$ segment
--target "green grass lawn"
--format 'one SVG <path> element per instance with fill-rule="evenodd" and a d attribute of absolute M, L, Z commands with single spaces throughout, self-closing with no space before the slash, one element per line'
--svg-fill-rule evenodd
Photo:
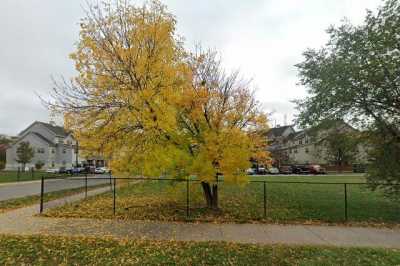
<path fill-rule="evenodd" d="M 267 246 L 243 244 L 237 244 L 218 242 L 204 242 L 200 243 L 190 242 L 117 240 L 98 238 L 73 238 L 42 236 L 0 236 L 0 265 L 7 265 L 400 265 L 400 251 L 392 249 L 346 248 L 294 246 Z"/>
<path fill-rule="evenodd" d="M 224 222 L 267 222 L 290 223 L 342 223 L 344 219 L 344 184 L 294 184 L 266 183 L 266 190 L 267 216 L 264 218 L 264 188 L 263 183 L 250 183 L 241 185 L 225 183 L 219 183 L 219 189 L 220 211 L 211 211 L 205 208 L 201 186 L 197 183 L 190 183 L 190 220 Z M 44 214 L 53 217 L 69 217 L 112 218 L 142 220 L 183 221 L 188 220 L 186 216 L 186 183 L 179 183 L 171 181 L 146 181 L 123 187 L 117 190 L 116 215 L 113 215 L 112 202 L 112 193 L 102 194 L 78 203 L 69 204 L 65 206 L 49 210 Z M 314 182 L 346 182 L 348 194 L 348 214 L 349 222 L 358 224 L 377 225 L 394 225 L 400 222 L 400 206 L 384 197 L 380 191 L 372 192 L 365 185 L 351 184 L 365 181 L 363 176 L 267 176 L 261 177 L 252 177 L 252 180 Z"/>
<path fill-rule="evenodd" d="M 51 173 L 47 173 L 43 171 L 35 171 L 34 170 L 33 175 L 31 171 L 21 172 L 19 174 L 19 178 L 18 176 L 18 172 L 16 171 L 0 171 L 0 183 L 13 182 L 24 181 L 28 181 L 41 179 L 42 176 L 47 177 L 56 175 Z"/>

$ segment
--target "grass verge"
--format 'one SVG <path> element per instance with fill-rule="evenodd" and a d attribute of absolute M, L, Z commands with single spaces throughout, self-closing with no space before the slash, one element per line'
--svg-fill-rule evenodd
<path fill-rule="evenodd" d="M 344 184 L 319 184 L 315 185 L 305 184 L 281 184 L 275 183 L 266 185 L 266 217 L 264 217 L 264 190 L 263 183 L 251 183 L 242 185 L 223 183 L 219 184 L 219 190 L 220 210 L 216 212 L 204 208 L 204 201 L 201 186 L 197 183 L 191 183 L 189 192 L 190 202 L 190 216 L 189 220 L 223 222 L 311 223 L 343 223 L 345 214 L 344 193 Z M 45 215 L 51 217 L 59 217 L 112 218 L 141 220 L 182 221 L 188 220 L 186 214 L 186 184 L 169 181 L 146 181 L 123 187 L 117 190 L 116 208 L 116 215 L 113 214 L 111 193 L 102 194 L 81 202 L 69 204 L 58 208 L 48 210 Z M 392 226 L 397 224 L 400 220 L 399 205 L 387 199 L 378 191 L 372 192 L 364 185 L 347 184 L 348 200 L 348 217 L 350 222 L 360 225 L 379 225 Z M 338 182 L 337 178 L 343 182 L 346 177 L 336 177 L 323 176 L 313 177 L 252 177 L 257 179 L 264 178 L 271 181 L 277 180 L 284 181 L 310 181 L 310 178 L 314 178 L 313 182 Z M 348 177 L 351 183 L 357 182 L 361 177 Z"/>
<path fill-rule="evenodd" d="M 74 238 L 43 236 L 31 236 L 25 237 L 0 235 L 0 265 L 7 265 L 400 265 L 400 251 L 391 249 L 349 248 L 288 246 L 265 246 L 245 244 L 237 244 L 217 242 L 204 242 L 200 243 L 190 242 L 117 240 L 98 238 Z"/>
<path fill-rule="evenodd" d="M 43 171 L 35 171 L 32 173 L 31 171 L 27 171 L 18 173 L 17 171 L 0 171 L 0 183 L 20 182 L 25 181 L 32 181 L 41 179 L 42 175 L 44 177 L 49 177 L 57 175 L 58 174 L 51 173 L 47 173 Z"/>

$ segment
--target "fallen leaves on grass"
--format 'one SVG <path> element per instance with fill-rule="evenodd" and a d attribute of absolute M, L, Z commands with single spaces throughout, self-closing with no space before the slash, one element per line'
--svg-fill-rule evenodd
<path fill-rule="evenodd" d="M 303 184 L 269 184 L 266 193 L 266 217 L 264 217 L 264 201 L 262 185 L 258 183 L 251 183 L 245 186 L 238 186 L 234 184 L 219 184 L 219 210 L 215 211 L 205 208 L 205 202 L 201 188 L 198 183 L 191 183 L 189 192 L 190 204 L 190 217 L 187 217 L 186 208 L 187 191 L 184 183 L 160 181 L 146 181 L 140 183 L 122 187 L 117 190 L 116 197 L 116 215 L 113 214 L 113 198 L 110 192 L 80 202 L 49 210 L 44 215 L 50 217 L 113 219 L 176 221 L 196 221 L 221 223 L 225 222 L 248 223 L 291 223 L 314 224 L 343 224 L 344 220 L 343 192 L 342 186 L 330 185 L 319 185 L 311 187 Z M 349 198 L 349 216 L 351 225 L 396 227 L 400 217 L 392 203 L 385 200 L 372 193 L 365 195 L 365 191 L 352 189 Z M 362 205 L 370 205 L 375 208 L 357 208 L 356 203 Z"/>
<path fill-rule="evenodd" d="M 279 245 L 269 246 L 215 242 L 187 242 L 165 241 L 131 240 L 117 240 L 110 238 L 103 238 L 83 237 L 79 238 L 46 236 L 10 236 L 0 235 L 0 265 L 7 265 L 147 265 L 287 265 L 400 265 L 400 251 L 393 249 L 349 248 L 294 246 L 283 246 Z"/>

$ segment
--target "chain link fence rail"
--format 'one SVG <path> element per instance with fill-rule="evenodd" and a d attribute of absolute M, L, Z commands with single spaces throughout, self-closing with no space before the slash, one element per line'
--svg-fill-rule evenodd
<path fill-rule="evenodd" d="M 305 182 L 265 181 L 250 181 L 242 185 L 226 182 L 218 180 L 218 193 L 220 213 L 214 213 L 222 219 L 240 221 L 257 220 L 274 221 L 298 221 L 317 220 L 326 222 L 371 221 L 400 222 L 400 209 L 399 203 L 386 198 L 381 191 L 371 191 L 366 183 Z M 46 193 L 56 191 L 81 188 L 87 198 L 89 188 L 107 185 L 109 189 L 105 195 L 108 199 L 110 212 L 112 209 L 112 215 L 127 215 L 135 218 L 140 208 L 144 209 L 148 213 L 136 218 L 157 219 L 162 215 L 171 215 L 177 218 L 182 217 L 191 220 L 203 220 L 206 215 L 205 202 L 199 180 L 191 179 L 145 178 L 118 178 L 110 175 L 104 177 L 92 176 L 85 176 L 66 178 L 42 178 L 41 197 L 41 213 L 46 207 Z"/>

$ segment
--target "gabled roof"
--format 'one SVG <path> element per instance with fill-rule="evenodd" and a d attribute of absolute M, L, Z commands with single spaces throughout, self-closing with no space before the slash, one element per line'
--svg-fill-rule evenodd
<path fill-rule="evenodd" d="M 34 132 L 29 132 L 29 133 L 22 136 L 17 139 L 11 146 L 12 146 L 16 144 L 20 141 L 24 139 L 27 135 L 31 135 L 31 134 L 38 138 L 49 145 L 50 146 L 55 146 L 57 145 L 45 137 L 38 133 Z"/>
<path fill-rule="evenodd" d="M 37 122 L 44 126 L 48 129 L 56 134 L 56 135 L 65 137 L 69 135 L 70 133 L 70 132 L 65 130 L 64 127 L 59 126 L 50 124 L 49 123 L 39 122 Z"/>
<path fill-rule="evenodd" d="M 21 135 L 24 133 L 35 124 L 39 124 L 46 128 L 48 130 L 54 133 L 55 135 L 63 137 L 67 137 L 71 132 L 65 130 L 64 127 L 59 126 L 48 123 L 37 121 L 36 121 L 33 123 L 24 130 L 18 134 Z"/>
<path fill-rule="evenodd" d="M 55 144 L 51 141 L 46 138 L 40 134 L 35 132 L 30 132 L 33 134 L 50 145 L 51 146 L 55 146 Z"/>
<path fill-rule="evenodd" d="M 288 128 L 292 128 L 292 126 L 288 125 L 290 126 L 285 126 L 281 127 L 271 128 L 269 132 L 268 133 L 269 136 L 274 135 L 272 136 L 278 137 L 282 136 L 282 135 Z"/>
<path fill-rule="evenodd" d="M 287 139 L 292 140 L 290 139 L 294 139 L 302 135 L 304 135 L 305 131 L 303 130 L 304 131 L 300 131 L 292 133 L 287 136 Z"/>

